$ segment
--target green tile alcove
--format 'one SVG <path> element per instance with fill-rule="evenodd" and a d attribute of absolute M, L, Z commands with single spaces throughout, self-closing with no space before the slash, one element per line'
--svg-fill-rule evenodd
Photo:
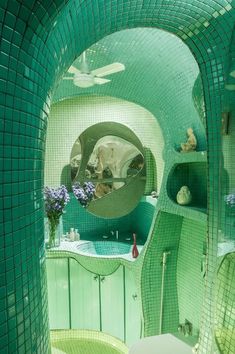
<path fill-rule="evenodd" d="M 234 136 L 233 131 L 227 136 L 221 136 L 221 112 L 228 111 L 234 116 L 234 78 L 229 74 L 234 68 L 234 5 L 232 1 L 202 2 L 193 0 L 189 2 L 175 1 L 152 2 L 136 0 L 123 2 L 118 0 L 106 1 L 78 2 L 58 0 L 50 2 L 33 0 L 29 2 L 22 1 L 0 2 L 1 22 L 0 84 L 1 98 L 0 102 L 1 122 L 1 199 L 1 267 L 0 308 L 1 316 L 0 351 L 7 353 L 47 353 L 49 349 L 49 340 L 47 310 L 47 295 L 43 241 L 43 204 L 41 192 L 44 182 L 43 172 L 45 149 L 45 137 L 52 96 L 58 81 L 81 52 L 109 34 L 136 27 L 151 27 L 165 30 L 161 37 L 152 35 L 149 41 L 146 34 L 141 35 L 141 28 L 131 44 L 127 37 L 126 47 L 130 47 L 132 52 L 123 51 L 128 59 L 137 58 L 138 66 L 132 66 L 135 75 L 131 76 L 131 64 L 129 60 L 130 83 L 125 86 L 120 77 L 120 84 L 114 84 L 112 92 L 103 86 L 98 94 L 122 98 L 146 107 L 157 117 L 164 132 L 166 150 L 171 151 L 185 139 L 185 131 L 198 117 L 197 112 L 188 108 L 192 100 L 191 91 L 184 95 L 184 83 L 188 81 L 187 73 L 196 79 L 198 71 L 184 60 L 185 50 L 191 51 L 200 68 L 206 113 L 194 128 L 204 151 L 208 148 L 208 233 L 207 237 L 208 251 L 208 271 L 204 295 L 204 304 L 201 325 L 200 351 L 211 354 L 215 345 L 212 334 L 214 327 L 215 291 L 214 278 L 217 262 L 217 238 L 221 225 L 221 201 L 234 187 Z M 149 289 L 155 289 L 155 277 L 146 277 L 146 334 L 156 333 L 155 318 L 151 311 L 155 302 L 155 294 L 150 294 Z M 163 236 L 173 231 L 169 226 L 173 220 L 178 222 L 182 215 L 196 219 L 202 214 L 184 212 L 180 215 L 182 209 L 172 207 L 177 219 L 165 218 L 166 222 L 160 229 Z M 150 248 L 144 264 L 155 265 L 155 253 Z M 171 205 L 163 189 L 162 210 L 168 212 Z M 136 46 L 141 41 L 149 44 L 149 50 L 135 52 Z M 230 178 L 223 182 L 222 173 L 224 163 Z M 160 68 L 156 79 L 152 70 L 146 73 L 151 64 L 155 69 Z M 171 45 L 176 38 L 182 55 Z M 103 55 L 105 64 L 109 64 L 108 51 Z M 222 224 L 230 228 L 230 222 L 225 218 Z M 162 45 L 157 46 L 156 38 L 161 38 Z M 204 130 L 202 121 L 206 121 L 207 135 Z M 167 54 L 163 54 L 164 42 Z M 226 237 L 232 238 L 231 230 Z M 168 56 L 172 61 L 166 65 Z M 149 242 L 155 247 L 153 238 Z M 145 60 L 139 59 L 142 53 Z M 168 40 L 163 40 L 168 33 Z M 177 66 L 180 70 L 177 75 Z"/>

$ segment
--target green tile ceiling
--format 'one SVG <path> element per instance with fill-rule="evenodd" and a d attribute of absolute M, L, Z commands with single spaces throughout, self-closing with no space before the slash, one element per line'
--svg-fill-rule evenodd
<path fill-rule="evenodd" d="M 125 71 L 107 76 L 112 81 L 103 85 L 96 85 L 90 88 L 83 89 L 78 87 L 73 84 L 72 80 L 61 80 L 53 96 L 53 102 L 66 98 L 92 94 L 107 95 L 125 99 L 139 104 L 143 106 L 153 113 L 161 125 L 166 139 L 169 138 L 172 142 L 177 135 L 178 142 L 184 139 L 185 130 L 189 126 L 193 126 L 203 146 L 200 148 L 205 148 L 203 129 L 198 113 L 195 108 L 192 95 L 193 86 L 199 73 L 199 68 L 193 56 L 187 46 L 177 37 L 165 31 L 151 28 L 137 28 L 117 32 L 104 38 L 93 45 L 86 52 L 86 56 L 91 70 L 107 65 L 114 62 L 119 62 L 125 64 Z M 72 63 L 76 68 L 80 68 L 81 62 L 80 57 Z M 174 126 L 174 131 L 172 128 L 172 123 Z M 171 123 L 169 126 L 169 119 Z"/>

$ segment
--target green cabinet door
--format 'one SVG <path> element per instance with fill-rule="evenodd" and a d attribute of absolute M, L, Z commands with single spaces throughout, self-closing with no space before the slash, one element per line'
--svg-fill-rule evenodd
<path fill-rule="evenodd" d="M 70 258 L 69 260 L 70 278 L 70 289 L 71 311 L 71 328 L 76 329 L 87 329 L 100 330 L 100 314 L 99 291 L 99 276 L 86 270 L 74 259 Z"/>
<path fill-rule="evenodd" d="M 50 329 L 69 329 L 70 325 L 69 312 L 69 303 L 68 270 L 68 262 L 67 258 L 61 259 L 47 259 L 46 262 L 47 273 L 48 295 L 49 319 Z"/>
<path fill-rule="evenodd" d="M 101 317 L 101 330 L 114 336 L 120 338 L 118 339 L 124 340 L 124 288 L 123 271 L 123 267 L 121 266 L 112 274 L 108 276 L 100 276 L 100 285 Z"/>
<path fill-rule="evenodd" d="M 140 300 L 137 295 L 137 288 L 133 274 L 128 268 L 125 268 L 125 301 L 126 327 L 126 343 L 129 347 L 141 337 L 141 315 Z"/>

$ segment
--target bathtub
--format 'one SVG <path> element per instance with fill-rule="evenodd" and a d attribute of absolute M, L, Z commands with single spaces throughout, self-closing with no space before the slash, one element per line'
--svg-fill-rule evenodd
<path fill-rule="evenodd" d="M 183 342 L 171 334 L 161 334 L 163 335 L 152 336 L 141 339 L 131 346 L 129 353 L 130 354 L 185 354 L 192 354 L 192 347 L 191 347 L 187 344 Z"/>
<path fill-rule="evenodd" d="M 91 330 L 54 330 L 50 332 L 51 342 L 51 354 L 127 354 L 128 350 L 127 346 L 120 340 L 108 334 L 102 332 Z"/>

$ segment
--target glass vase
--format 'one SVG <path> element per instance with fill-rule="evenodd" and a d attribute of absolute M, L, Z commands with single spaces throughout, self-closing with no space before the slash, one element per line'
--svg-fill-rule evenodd
<path fill-rule="evenodd" d="M 61 218 L 57 220 L 52 220 L 48 219 L 48 239 L 46 244 L 46 248 L 51 249 L 49 248 L 59 247 L 62 234 L 62 227 L 61 229 L 62 222 Z"/>

